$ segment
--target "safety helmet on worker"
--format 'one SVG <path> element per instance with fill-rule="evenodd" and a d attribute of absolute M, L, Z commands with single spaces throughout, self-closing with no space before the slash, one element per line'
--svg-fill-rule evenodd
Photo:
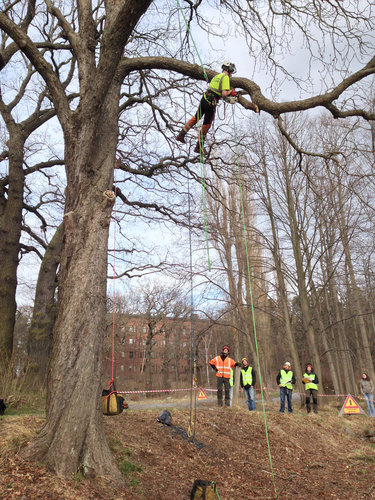
<path fill-rule="evenodd" d="M 222 64 L 222 71 L 227 71 L 227 72 L 232 74 L 236 73 L 236 68 L 235 64 L 229 61 L 227 61 Z"/>

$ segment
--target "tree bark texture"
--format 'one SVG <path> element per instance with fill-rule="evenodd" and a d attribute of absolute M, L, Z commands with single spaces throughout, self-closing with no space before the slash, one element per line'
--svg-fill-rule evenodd
<path fill-rule="evenodd" d="M 121 79 L 115 76 L 125 46 L 137 22 L 150 5 L 152 0 L 130 0 L 105 2 L 106 20 L 101 38 L 98 59 L 95 54 L 95 26 L 91 4 L 78 0 L 75 5 L 78 14 L 79 32 L 75 32 L 73 27 L 54 3 L 46 1 L 47 14 L 57 20 L 74 53 L 77 64 L 80 96 L 78 107 L 72 112 L 66 90 L 58 75 L 24 30 L 22 24 L 17 27 L 5 13 L 0 13 L 0 26 L 8 33 L 34 66 L 46 83 L 64 134 L 65 158 L 67 176 L 66 203 L 64 221 L 64 241 L 60 267 L 59 304 L 53 336 L 53 344 L 48 376 L 46 412 L 46 422 L 41 431 L 23 453 L 24 457 L 43 462 L 58 474 L 67 475 L 79 471 L 119 478 L 120 474 L 114 463 L 103 433 L 103 418 L 101 410 L 102 345 L 105 328 L 106 307 L 107 249 L 109 225 L 113 201 L 102 194 L 112 188 L 114 163 L 118 134 L 118 113 Z"/>
<path fill-rule="evenodd" d="M 68 177 L 64 223 L 64 238 L 59 280 L 58 311 L 53 336 L 53 344 L 49 369 L 45 426 L 31 444 L 24 450 L 23 455 L 43 462 L 60 475 L 67 475 L 80 470 L 86 474 L 96 474 L 120 477 L 103 434 L 103 418 L 101 410 L 102 349 L 105 329 L 106 307 L 107 255 L 108 232 L 113 201 L 103 193 L 112 187 L 117 137 L 117 117 L 120 84 L 114 80 L 103 104 L 99 111 L 94 110 L 92 119 L 84 125 L 78 123 L 71 133 L 65 135 L 65 159 Z"/>
<path fill-rule="evenodd" d="M 0 186 L 0 301 L 0 355 L 5 364 L 10 361 L 13 343 L 13 336 L 16 308 L 17 271 L 19 258 L 19 244 L 21 235 L 23 200 L 23 194 L 25 178 L 23 170 L 23 156 L 24 138 L 19 134 L 12 134 L 8 142 L 9 156 L 9 180 L 6 200 L 5 195 L 5 188 Z"/>
<path fill-rule="evenodd" d="M 40 376 L 42 382 L 46 382 L 48 359 L 49 361 L 52 341 L 52 334 L 56 317 L 56 301 L 55 296 L 57 284 L 57 270 L 60 262 L 63 240 L 63 224 L 60 224 L 47 247 L 40 267 L 34 301 L 33 314 L 29 330 L 28 346 L 29 360 L 29 369 Z"/>

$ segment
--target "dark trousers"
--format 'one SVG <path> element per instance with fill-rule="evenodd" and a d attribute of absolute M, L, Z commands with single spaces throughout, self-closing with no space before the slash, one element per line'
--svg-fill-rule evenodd
<path fill-rule="evenodd" d="M 280 412 L 284 413 L 285 409 L 285 398 L 287 398 L 288 410 L 289 414 L 293 412 L 292 405 L 292 393 L 293 393 L 292 389 L 289 389 L 285 387 L 280 387 Z"/>
<path fill-rule="evenodd" d="M 305 391 L 306 403 L 307 412 L 310 413 L 311 409 L 310 402 L 310 396 L 312 396 L 313 402 L 313 408 L 315 413 L 317 413 L 318 403 L 317 397 L 317 393 L 318 391 L 314 389 L 309 389 Z"/>
<path fill-rule="evenodd" d="M 217 377 L 217 394 L 218 406 L 223 406 L 223 398 L 222 400 L 223 392 L 223 386 L 224 384 L 225 396 L 225 406 L 229 407 L 230 405 L 230 389 L 229 378 L 219 377 Z"/>
<path fill-rule="evenodd" d="M 216 106 L 209 103 L 207 101 L 203 96 L 200 103 L 200 104 L 196 113 L 184 126 L 185 133 L 196 124 L 203 116 L 203 123 L 201 131 L 201 135 L 198 142 L 204 142 L 205 137 L 213 121 L 215 116 Z"/>

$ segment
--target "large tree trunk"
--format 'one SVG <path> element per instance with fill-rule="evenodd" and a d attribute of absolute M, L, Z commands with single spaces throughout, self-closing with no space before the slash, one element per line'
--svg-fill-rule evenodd
<path fill-rule="evenodd" d="M 39 272 L 35 296 L 32 320 L 29 329 L 28 347 L 29 367 L 33 372 L 38 374 L 43 382 L 45 382 L 47 371 L 47 366 L 50 354 L 52 339 L 52 334 L 56 317 L 56 304 L 55 295 L 57 284 L 57 271 L 60 261 L 63 239 L 63 224 L 60 224 L 47 247 Z"/>
<path fill-rule="evenodd" d="M 293 196 L 293 192 L 291 184 L 291 179 L 288 170 L 289 166 L 286 158 L 284 158 L 284 168 L 285 184 L 290 232 L 291 230 L 291 239 L 296 267 L 297 284 L 304 328 L 308 346 L 314 368 L 317 373 L 320 380 L 320 391 L 323 392 L 323 383 L 320 364 L 320 360 L 316 342 L 316 337 L 312 322 L 312 313 L 310 309 L 306 287 L 305 276 L 305 271 L 301 248 L 301 240 L 300 229 L 298 226 L 296 215 L 296 205 Z"/>
<path fill-rule="evenodd" d="M 279 249 L 279 241 L 274 214 L 272 206 L 272 201 L 266 164 L 264 165 L 263 172 L 266 189 L 266 194 L 265 203 L 271 226 L 272 232 L 272 245 L 271 250 L 274 262 L 277 277 L 278 287 L 278 295 L 282 311 L 281 311 L 284 321 L 285 331 L 293 363 L 293 370 L 296 374 L 296 384 L 298 392 L 303 393 L 302 376 L 303 374 L 299 358 L 297 344 L 294 336 L 290 319 L 290 314 L 288 304 L 287 290 L 284 277 L 282 261 Z"/>
<path fill-rule="evenodd" d="M 112 188 L 117 136 L 117 119 L 120 84 L 114 81 L 101 108 L 94 110 L 84 127 L 78 124 L 65 138 L 65 159 L 68 177 L 64 223 L 64 244 L 60 267 L 60 274 L 58 312 L 53 334 L 54 338 L 48 376 L 46 422 L 40 433 L 24 451 L 22 455 L 44 463 L 60 475 L 68 475 L 77 471 L 119 478 L 120 474 L 114 463 L 103 433 L 103 419 L 101 407 L 102 352 L 106 313 L 107 247 L 110 218 L 113 201 L 103 193 Z"/>
<path fill-rule="evenodd" d="M 15 325 L 17 276 L 19 245 L 21 233 L 24 183 L 25 179 L 23 169 L 23 155 L 24 141 L 19 133 L 13 133 L 8 141 L 9 155 L 9 185 L 6 200 L 4 187 L 0 187 L 0 302 L 0 351 L 3 367 L 10 361 L 12 352 L 14 323 Z"/>

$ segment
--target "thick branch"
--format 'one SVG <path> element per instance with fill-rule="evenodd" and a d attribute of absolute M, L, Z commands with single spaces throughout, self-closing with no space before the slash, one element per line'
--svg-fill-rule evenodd
<path fill-rule="evenodd" d="M 68 125 L 68 119 L 71 114 L 67 97 L 57 75 L 55 73 L 51 65 L 47 62 L 39 51 L 37 47 L 22 29 L 21 29 L 7 17 L 4 13 L 0 12 L 0 28 L 4 30 L 16 43 L 21 50 L 28 58 L 45 81 L 52 96 L 58 114 L 63 127 Z"/>
<path fill-rule="evenodd" d="M 375 58 L 372 58 L 367 65 L 360 70 L 354 73 L 345 79 L 333 89 L 324 93 L 306 99 L 283 102 L 275 102 L 270 100 L 264 96 L 259 86 L 254 82 L 246 78 L 231 78 L 232 87 L 244 89 L 250 96 L 253 102 L 262 110 L 276 117 L 284 113 L 307 110 L 315 107 L 322 106 L 329 110 L 334 115 L 338 113 L 337 108 L 332 108 L 332 102 L 339 98 L 348 88 L 370 75 L 375 74 Z M 123 78 L 132 71 L 150 69 L 162 69 L 176 72 L 198 80 L 205 80 L 204 73 L 201 66 L 166 57 L 145 57 L 143 58 L 125 59 L 120 63 L 120 68 L 121 77 Z M 356 113 L 367 120 L 375 120 L 375 113 L 368 113 L 362 110 Z M 253 105 L 246 99 L 240 95 L 239 100 L 240 104 L 247 109 L 253 109 Z M 206 69 L 207 76 L 211 79 L 217 72 Z"/>

